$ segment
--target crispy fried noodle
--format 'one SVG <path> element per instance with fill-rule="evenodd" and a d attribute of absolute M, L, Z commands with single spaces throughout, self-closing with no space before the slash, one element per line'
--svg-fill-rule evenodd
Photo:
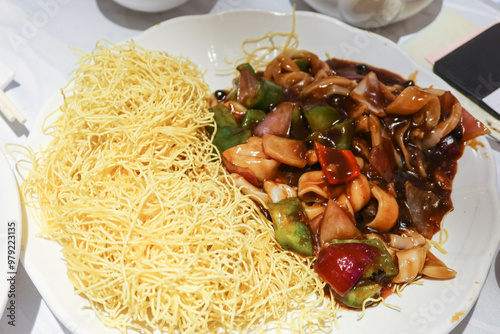
<path fill-rule="evenodd" d="M 64 90 L 65 97 L 57 121 L 48 128 L 53 140 L 41 153 L 31 153 L 33 167 L 22 185 L 23 200 L 29 205 L 41 229 L 41 236 L 58 242 L 67 265 L 67 274 L 77 294 L 86 298 L 97 315 L 105 325 L 125 332 L 130 329 L 143 333 L 157 330 L 184 333 L 246 331 L 263 332 L 266 327 L 289 328 L 294 332 L 311 331 L 331 326 L 337 310 L 332 301 L 323 297 L 324 284 L 311 267 L 311 263 L 277 246 L 272 228 L 249 198 L 241 194 L 221 165 L 204 129 L 207 125 L 216 126 L 207 108 L 209 88 L 195 64 L 188 59 L 172 57 L 164 53 L 145 50 L 132 42 L 119 46 L 100 41 L 91 54 L 82 53 L 74 78 Z M 287 320 L 294 309 L 298 315 Z M 327 307 L 318 307 L 325 303 L 332 303 Z"/>

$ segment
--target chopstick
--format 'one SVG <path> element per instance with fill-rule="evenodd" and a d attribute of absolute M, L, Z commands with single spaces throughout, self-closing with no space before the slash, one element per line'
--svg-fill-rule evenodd
<path fill-rule="evenodd" d="M 2 89 L 0 89 L 0 110 L 9 122 L 12 122 L 16 120 L 21 123 L 23 124 L 26 122 L 26 118 L 11 101 Z"/>

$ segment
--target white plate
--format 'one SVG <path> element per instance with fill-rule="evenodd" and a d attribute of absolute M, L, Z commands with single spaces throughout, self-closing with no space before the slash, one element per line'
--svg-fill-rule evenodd
<path fill-rule="evenodd" d="M 368 310 L 362 320 L 357 320 L 358 312 L 342 312 L 339 333 L 447 333 L 464 317 L 477 299 L 500 240 L 500 230 L 495 166 L 490 146 L 485 139 L 481 139 L 476 151 L 469 147 L 460 161 L 452 198 L 456 209 L 446 217 L 445 227 L 449 231 L 450 239 L 445 248 L 450 252 L 440 258 L 459 273 L 455 280 L 447 281 L 425 281 L 423 286 L 414 285 L 407 288 L 401 298 L 395 295 L 389 297 L 387 301 L 402 308 L 398 311 L 381 306 Z M 225 58 L 234 61 L 242 56 L 241 44 L 244 39 L 261 37 L 270 31 L 287 33 L 291 28 L 293 15 L 256 11 L 233 11 L 215 15 L 179 17 L 155 26 L 135 38 L 138 44 L 151 49 L 164 50 L 173 55 L 188 56 L 206 71 L 206 79 L 213 90 L 230 87 L 232 75 L 221 75 L 220 70 L 228 68 Z M 377 35 L 355 29 L 332 18 L 319 14 L 307 12 L 296 12 L 296 31 L 299 36 L 299 47 L 316 53 L 324 59 L 327 53 L 331 56 L 361 61 L 391 70 L 406 77 L 418 70 L 418 83 L 423 86 L 450 88 L 442 80 L 420 67 L 394 43 Z M 34 237 L 38 229 L 33 219 L 29 217 L 28 241 L 23 265 L 48 305 L 61 322 L 72 331 L 80 333 L 117 333 L 117 331 L 105 328 L 87 307 L 87 300 L 74 295 L 73 288 L 66 276 L 66 268 L 57 243 Z M 61 104 L 61 96 L 55 95 L 42 110 L 28 140 L 33 147 L 45 144 L 47 139 L 41 132 L 41 120 Z"/>
<path fill-rule="evenodd" d="M 10 309 L 7 315 L 12 314 L 11 320 L 15 320 L 16 282 L 16 273 L 19 256 L 21 248 L 21 237 L 22 217 L 20 200 L 17 181 L 8 161 L 2 151 L 0 151 L 0 309 L 2 313 L 7 306 Z"/>

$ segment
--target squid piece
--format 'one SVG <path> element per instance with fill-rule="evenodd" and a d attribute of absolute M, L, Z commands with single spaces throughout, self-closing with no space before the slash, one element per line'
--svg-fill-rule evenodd
<path fill-rule="evenodd" d="M 232 172 L 231 176 L 235 184 L 240 190 L 244 194 L 258 201 L 267 208 L 267 203 L 271 202 L 271 198 L 264 192 L 250 183 L 242 176 Z"/>
<path fill-rule="evenodd" d="M 410 126 L 412 120 L 407 120 L 402 127 L 395 132 L 395 140 L 401 151 L 403 155 L 406 166 L 409 170 L 413 172 L 418 174 L 423 177 L 427 177 L 426 167 L 424 165 L 421 151 L 415 152 L 413 157 L 404 142 L 404 137 Z M 417 166 L 412 165 L 416 162 Z"/>
<path fill-rule="evenodd" d="M 297 197 L 296 191 L 291 187 L 285 184 L 273 182 L 275 181 L 265 180 L 263 184 L 263 189 L 268 195 L 271 201 L 275 203 L 287 198 Z"/>
<path fill-rule="evenodd" d="M 426 245 L 426 240 L 423 236 L 419 234 L 414 234 L 416 235 L 406 237 L 394 234 L 389 234 L 389 245 L 394 248 L 402 250 L 412 248 L 418 246 L 422 246 Z"/>
<path fill-rule="evenodd" d="M 314 81 L 303 89 L 301 93 L 301 97 L 309 97 L 318 99 L 325 98 L 333 95 L 337 95 L 348 96 L 353 88 L 356 86 L 355 82 L 346 78 L 337 76 L 328 76 Z"/>
<path fill-rule="evenodd" d="M 457 126 L 461 119 L 462 115 L 462 106 L 455 97 L 453 97 L 454 101 L 450 112 L 445 119 L 435 126 L 430 132 L 426 134 L 422 142 L 422 149 L 428 149 L 435 146 L 443 137 L 447 135 Z"/>
<path fill-rule="evenodd" d="M 416 247 L 408 249 L 397 251 L 396 255 L 398 262 L 399 272 L 392 280 L 392 282 L 397 283 L 408 283 L 414 280 L 421 272 L 424 266 L 426 258 L 427 249 L 420 247 Z"/>
<path fill-rule="evenodd" d="M 401 167 L 402 163 L 401 158 L 395 149 L 391 139 L 387 135 L 385 129 L 381 124 L 379 118 L 373 114 L 370 114 L 368 118 L 368 126 L 371 138 L 371 147 L 369 155 L 369 160 L 371 164 L 383 178 L 387 181 L 391 180 L 393 178 L 393 174 L 396 167 Z"/>
<path fill-rule="evenodd" d="M 264 152 L 262 144 L 262 139 L 257 137 L 252 137 L 244 144 L 238 145 L 226 150 L 222 154 L 222 158 L 224 165 L 229 172 L 239 174 L 252 184 L 256 186 L 261 185 L 264 180 L 274 178 L 281 163 L 267 156 Z"/>
<path fill-rule="evenodd" d="M 382 117 L 386 116 L 385 107 L 391 103 L 394 99 L 394 96 L 391 92 L 388 87 L 381 83 L 374 72 L 371 72 L 365 76 L 357 86 L 351 91 L 350 96 L 356 101 L 365 104 L 371 112 L 378 116 Z"/>
<path fill-rule="evenodd" d="M 309 225 L 314 236 L 315 235 L 319 235 L 319 230 L 321 226 L 321 222 L 323 218 L 323 215 L 324 209 L 323 212 L 319 214 L 313 218 L 310 218 L 309 223 Z M 307 208 L 305 208 L 306 212 L 307 215 Z"/>
<path fill-rule="evenodd" d="M 280 65 L 281 71 L 277 72 L 276 67 L 275 59 L 268 64 L 264 73 L 264 77 L 270 78 L 272 73 L 280 73 L 283 71 L 289 72 L 298 70 L 302 70 L 301 69 L 298 64 L 299 61 L 306 62 L 305 67 L 308 67 L 314 77 L 318 72 L 322 70 L 331 71 L 329 67 L 326 62 L 322 61 L 317 55 L 309 51 L 303 50 L 288 50 L 281 53 L 277 58 Z M 281 60 L 286 58 L 286 61 Z"/>
<path fill-rule="evenodd" d="M 363 207 L 367 205 L 371 197 L 371 191 L 370 186 L 368 180 L 365 175 L 361 174 L 355 179 L 351 181 L 346 184 L 346 193 L 351 205 L 354 212 L 360 211 Z"/>
<path fill-rule="evenodd" d="M 269 134 L 264 134 L 262 137 L 263 147 L 265 154 L 277 161 L 295 167 L 302 168 L 307 165 L 306 153 L 307 149 L 304 141 L 281 137 Z"/>
<path fill-rule="evenodd" d="M 264 78 L 274 81 L 284 87 L 289 88 L 293 86 L 305 86 L 311 83 L 314 79 L 313 77 L 320 71 L 325 71 L 332 72 L 329 67 L 325 62 L 320 60 L 318 56 L 310 52 L 302 50 L 289 50 L 282 53 L 270 62 L 266 67 L 264 74 Z"/>
<path fill-rule="evenodd" d="M 422 149 L 426 150 L 436 145 L 442 138 L 450 133 L 458 124 L 462 117 L 462 107 L 456 98 L 450 93 L 445 91 L 428 89 L 427 90 L 412 86 L 405 89 L 386 109 L 387 114 L 406 115 L 413 115 L 413 121 L 418 125 L 425 125 L 425 132 L 418 128 L 414 130 L 419 134 L 412 135 L 417 138 L 423 136 L 422 141 Z M 443 110 L 443 106 L 440 97 L 446 101 L 451 101 L 451 107 L 447 115 L 442 114 L 448 109 Z"/>
<path fill-rule="evenodd" d="M 288 50 L 281 53 L 295 60 L 303 59 L 307 60 L 310 71 L 314 76 L 320 71 L 331 71 L 327 63 L 323 61 L 315 54 L 309 51 L 303 50 Z"/>
<path fill-rule="evenodd" d="M 293 86 L 303 86 L 308 84 L 313 81 L 313 77 L 308 73 L 301 71 L 300 68 L 293 59 L 286 55 L 281 54 L 268 64 L 266 68 L 264 73 L 264 77 L 275 82 L 279 84 L 285 88 L 289 88 Z"/>
<path fill-rule="evenodd" d="M 450 279 L 455 277 L 457 273 L 456 271 L 448 267 L 439 259 L 435 255 L 428 251 L 426 255 L 425 263 L 423 269 L 421 270 L 421 274 L 428 277 L 436 279 Z"/>
<path fill-rule="evenodd" d="M 326 203 L 328 199 L 335 198 L 341 194 L 344 190 L 344 185 L 335 186 L 329 183 L 322 171 L 310 171 L 312 172 L 307 172 L 301 175 L 298 182 L 298 197 L 302 200 L 308 202 L 315 202 Z"/>
<path fill-rule="evenodd" d="M 320 246 L 334 239 L 361 239 L 363 234 L 356 228 L 354 219 L 351 214 L 342 209 L 339 204 L 332 200 L 329 200 L 327 204 L 319 230 L 319 236 Z"/>
<path fill-rule="evenodd" d="M 429 93 L 422 89 L 414 86 L 410 86 L 403 90 L 390 105 L 387 106 L 386 110 L 387 114 L 400 115 L 413 115 L 424 108 L 429 103 L 436 107 L 439 107 L 439 102 L 438 97 L 434 95 Z M 425 109 L 431 109 L 429 106 Z M 418 118 L 414 120 L 419 121 Z M 424 119 L 420 119 L 421 122 Z"/>
<path fill-rule="evenodd" d="M 311 149 L 307 151 L 305 155 L 306 157 L 307 165 L 313 165 L 317 163 L 318 163 L 318 158 L 317 153 L 315 149 Z"/>
<path fill-rule="evenodd" d="M 242 104 L 238 102 L 234 101 L 227 101 L 223 103 L 231 112 L 231 113 L 235 118 L 240 123 L 248 109 Z"/>
<path fill-rule="evenodd" d="M 381 188 L 374 184 L 371 184 L 371 192 L 373 196 L 378 202 L 377 213 L 375 217 L 367 226 L 374 229 L 378 231 L 385 232 L 391 229 L 395 224 L 398 218 L 399 214 L 399 207 L 395 197 L 381 189 Z"/>
<path fill-rule="evenodd" d="M 348 196 L 344 193 L 340 194 L 335 200 L 336 203 L 345 211 L 351 214 L 351 215 L 353 218 L 355 213 L 351 203 L 349 200 Z"/>
<path fill-rule="evenodd" d="M 307 216 L 310 221 L 323 214 L 325 210 L 325 205 L 318 203 L 314 203 L 310 205 L 309 205 L 304 202 L 302 202 L 302 204 L 305 210 Z"/>
<path fill-rule="evenodd" d="M 368 128 L 370 133 L 371 139 L 371 143 L 373 148 L 380 146 L 382 141 L 382 127 L 380 123 L 380 119 L 376 116 L 372 114 L 368 116 Z"/>

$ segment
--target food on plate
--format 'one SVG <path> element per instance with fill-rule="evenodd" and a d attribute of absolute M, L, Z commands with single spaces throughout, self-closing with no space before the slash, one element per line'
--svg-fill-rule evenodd
<path fill-rule="evenodd" d="M 277 241 L 285 249 L 314 260 L 314 270 L 327 284 L 336 300 L 351 308 L 362 308 L 381 299 L 387 292 L 424 277 L 435 279 L 452 279 L 457 273 L 431 253 L 432 237 L 442 230 L 443 217 L 453 209 L 451 192 L 458 161 L 467 142 L 490 131 L 466 111 L 449 91 L 419 87 L 415 83 L 389 71 L 366 64 L 333 58 L 323 62 L 316 54 L 303 50 L 286 50 L 270 61 L 263 70 L 257 71 L 248 63 L 239 64 L 231 89 L 218 89 L 211 97 L 211 110 L 218 126 L 212 137 L 225 166 L 244 193 L 250 195 L 273 224 Z"/>
<path fill-rule="evenodd" d="M 59 243 L 75 293 L 87 299 L 95 313 L 105 325 L 127 333 L 174 332 L 206 333 L 259 331 L 268 325 L 274 328 L 288 328 L 296 332 L 316 326 L 311 319 L 320 320 L 322 326 L 332 325 L 337 311 L 335 305 L 324 307 L 323 289 L 324 284 L 312 269 L 312 262 L 284 251 L 277 245 L 272 227 L 248 196 L 242 194 L 219 160 L 205 128 L 215 128 L 214 116 L 208 110 L 209 89 L 196 65 L 188 59 L 143 49 L 131 42 L 118 46 L 102 43 L 90 54 L 82 53 L 73 79 L 63 91 L 64 102 L 46 129 L 52 139 L 48 145 L 34 155 L 32 168 L 21 187 L 24 202 L 30 207 L 43 236 Z M 286 318 L 294 310 L 300 314 L 296 321 L 288 322 Z M 238 135 L 229 128 L 232 137 Z"/>

